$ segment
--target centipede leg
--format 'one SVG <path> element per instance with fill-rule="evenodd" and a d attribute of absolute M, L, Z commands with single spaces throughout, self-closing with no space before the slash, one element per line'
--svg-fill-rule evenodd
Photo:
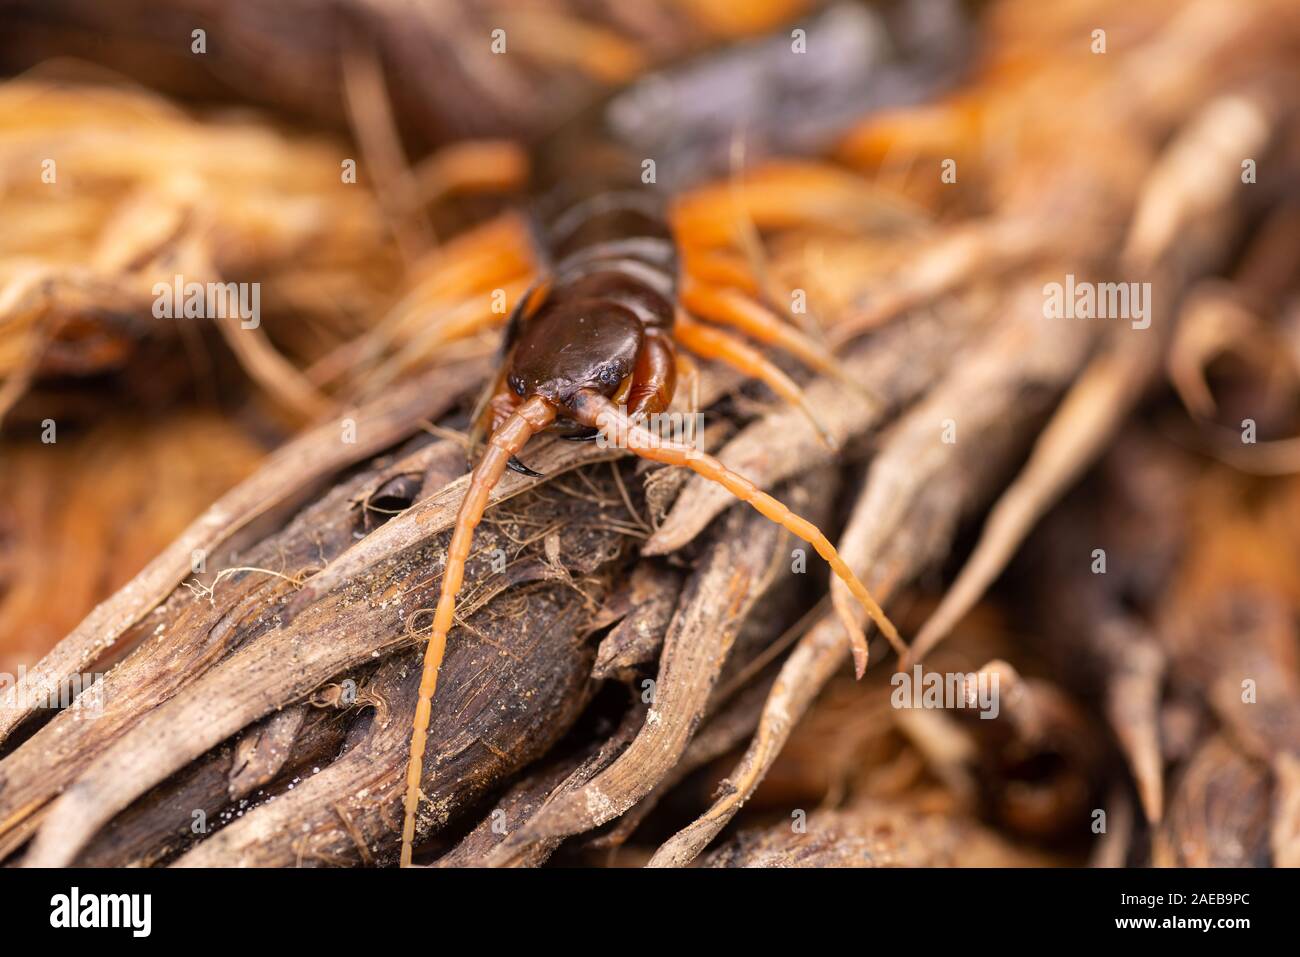
<path fill-rule="evenodd" d="M 492 435 L 485 453 L 474 473 L 458 513 L 447 557 L 430 638 L 426 648 L 414 720 L 407 774 L 400 862 L 403 867 L 410 865 L 419 797 L 421 776 L 432 701 L 454 614 L 455 601 L 461 586 L 475 528 L 484 514 L 490 493 L 500 479 L 510 458 L 521 450 L 530 437 L 550 425 L 556 417 L 556 409 L 543 398 L 533 397 L 518 406 Z"/>
<path fill-rule="evenodd" d="M 902 658 L 907 649 L 896 629 L 866 587 L 843 560 L 830 542 L 816 526 L 792 512 L 788 507 L 710 455 L 688 446 L 663 439 L 633 421 L 609 400 L 594 391 L 583 390 L 575 398 L 572 413 L 583 424 L 599 429 L 609 441 L 644 458 L 690 469 L 705 478 L 721 485 L 735 496 L 811 545 L 845 584 Z M 850 616 L 841 618 L 852 644 L 856 671 L 859 677 L 865 670 L 868 652 L 865 633 Z"/>
<path fill-rule="evenodd" d="M 411 337 L 407 351 L 419 355 L 427 355 L 451 342 L 469 338 L 485 330 L 496 328 L 504 324 L 506 315 L 499 306 L 495 305 L 489 295 L 477 295 L 449 308 L 441 310 L 426 320 L 424 327 Z M 507 299 L 522 295 L 527 288 L 527 284 L 520 279 L 502 285 L 499 290 Z"/>
<path fill-rule="evenodd" d="M 699 356 L 723 362 L 745 375 L 762 381 L 779 396 L 800 410 L 817 431 L 821 440 L 828 448 L 835 449 L 838 443 L 827 427 L 822 423 L 808 403 L 802 389 L 778 367 L 747 343 L 718 329 L 696 322 L 683 315 L 678 315 L 675 327 L 675 336 L 684 347 Z"/>
<path fill-rule="evenodd" d="M 667 408 L 676 389 L 677 367 L 677 358 L 670 342 L 661 335 L 653 333 L 647 336 L 638 356 L 632 384 L 625 401 L 630 414 L 636 416 L 657 412 Z"/>
<path fill-rule="evenodd" d="M 680 302 L 696 317 L 734 328 L 759 341 L 776 347 L 794 356 L 810 368 L 839 379 L 845 379 L 839 363 L 829 351 L 780 318 L 768 308 L 739 290 L 709 286 L 689 279 L 683 285 Z"/>
<path fill-rule="evenodd" d="M 684 246 L 682 250 L 682 271 L 693 280 L 709 286 L 735 287 L 751 295 L 759 295 L 760 288 L 749 263 L 742 257 L 730 252 L 715 249 Z"/>
<path fill-rule="evenodd" d="M 674 204 L 673 221 L 676 232 L 694 246 L 735 244 L 739 230 L 737 219 L 741 216 L 754 227 L 763 231 L 813 226 L 843 229 L 846 223 L 875 227 L 917 226 L 925 221 L 918 210 L 863 178 L 827 164 L 798 161 L 771 162 L 745 172 L 743 178 L 693 189 L 679 197 Z"/>
<path fill-rule="evenodd" d="M 427 271 L 421 270 L 413 294 L 424 300 L 455 301 L 499 287 L 504 283 L 528 278 L 537 268 L 530 242 L 526 220 L 517 215 L 506 214 L 472 229 L 446 243 L 430 256 Z"/>
<path fill-rule="evenodd" d="M 450 195 L 464 193 L 501 193 L 520 189 L 525 185 L 528 172 L 527 155 L 516 142 L 503 140 L 472 140 L 445 146 L 425 159 L 412 170 L 412 188 L 403 199 L 408 207 L 424 206 L 441 200 Z"/>

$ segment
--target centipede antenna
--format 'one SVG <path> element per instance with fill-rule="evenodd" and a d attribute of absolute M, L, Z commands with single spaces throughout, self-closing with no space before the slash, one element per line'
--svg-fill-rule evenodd
<path fill-rule="evenodd" d="M 712 456 L 689 446 L 663 439 L 651 431 L 630 420 L 626 413 L 605 397 L 591 390 L 581 390 L 574 399 L 572 411 L 578 421 L 598 429 L 617 447 L 629 449 L 642 458 L 690 469 L 705 478 L 721 485 L 731 493 L 812 546 L 850 590 L 900 655 L 906 654 L 907 648 L 897 630 L 866 587 L 843 560 L 830 542 L 816 526 L 792 512 L 788 507 Z M 848 629 L 859 678 L 868 660 L 865 634 L 859 629 Z"/>
<path fill-rule="evenodd" d="M 460 590 L 475 528 L 483 517 L 490 493 L 502 476 L 510 459 L 519 452 L 533 435 L 549 426 L 556 418 L 556 408 L 540 396 L 534 396 L 519 405 L 491 436 L 485 453 L 474 472 L 458 513 L 448 552 L 430 638 L 426 647 L 414 721 L 407 773 L 400 864 L 405 867 L 410 865 L 431 705 L 455 610 L 455 600 Z"/>
<path fill-rule="evenodd" d="M 682 346 L 699 356 L 720 361 L 748 376 L 762 381 L 778 395 L 800 410 L 817 432 L 820 440 L 830 450 L 839 448 L 836 439 L 810 406 L 802 389 L 777 366 L 745 342 L 721 330 L 696 322 L 679 313 L 675 327 L 676 338 Z"/>

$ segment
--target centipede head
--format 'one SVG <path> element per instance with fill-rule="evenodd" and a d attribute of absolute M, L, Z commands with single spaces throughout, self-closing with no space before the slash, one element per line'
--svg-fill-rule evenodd
<path fill-rule="evenodd" d="M 510 389 L 520 397 L 541 396 L 562 409 L 568 409 L 579 390 L 595 391 L 612 399 L 628 388 L 645 337 L 642 324 L 630 310 L 607 300 L 582 299 L 559 303 L 544 309 L 524 326 L 511 353 L 506 381 Z"/>

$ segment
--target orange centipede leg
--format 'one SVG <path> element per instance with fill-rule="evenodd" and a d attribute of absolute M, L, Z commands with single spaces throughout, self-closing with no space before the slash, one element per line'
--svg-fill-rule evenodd
<path fill-rule="evenodd" d="M 572 411 L 579 421 L 602 432 L 609 441 L 644 458 L 675 466 L 689 468 L 706 479 L 720 484 L 735 496 L 811 545 L 858 600 L 901 658 L 908 649 L 896 629 L 866 587 L 842 559 L 832 544 L 816 526 L 795 514 L 783 503 L 759 489 L 747 479 L 729 469 L 715 457 L 691 447 L 664 439 L 629 419 L 625 412 L 599 393 L 585 390 L 578 393 Z M 865 634 L 850 617 L 841 617 L 852 644 L 856 672 L 860 678 L 867 664 L 867 646 Z"/>
<path fill-rule="evenodd" d="M 674 202 L 673 221 L 676 232 L 692 246 L 729 245 L 737 241 L 738 215 L 742 215 L 763 231 L 815 226 L 843 229 L 846 223 L 879 226 L 914 226 L 925 221 L 916 208 L 892 196 L 857 175 L 824 163 L 797 161 L 773 161 L 748 171 L 738 180 L 721 181 L 687 191 Z"/>
<path fill-rule="evenodd" d="M 763 382 L 775 393 L 800 410 L 817 431 L 821 440 L 828 448 L 835 449 L 839 443 L 812 410 L 802 389 L 778 367 L 747 343 L 723 331 L 694 321 L 684 315 L 678 314 L 674 331 L 675 337 L 682 346 L 701 357 L 721 361 L 744 374 Z"/>
<path fill-rule="evenodd" d="M 457 305 L 444 309 L 426 307 L 417 313 L 418 303 L 404 304 L 403 308 L 409 309 L 403 324 L 410 331 L 393 351 L 392 361 L 401 369 L 415 368 L 437 360 L 441 349 L 450 343 L 468 339 L 484 330 L 503 325 L 509 313 L 501 311 L 488 296 L 480 296 L 467 299 Z M 506 283 L 500 290 L 507 302 L 522 296 L 529 287 L 523 280 Z M 424 321 L 418 327 L 413 320 L 417 315 Z"/>
<path fill-rule="evenodd" d="M 414 184 L 406 201 L 412 207 L 432 203 L 452 194 L 492 192 L 506 192 L 523 188 L 528 176 L 527 152 L 516 142 L 504 140 L 472 140 L 445 146 L 420 163 L 413 171 Z"/>
<path fill-rule="evenodd" d="M 684 241 L 681 246 L 683 272 L 693 280 L 712 286 L 735 287 L 751 295 L 760 295 L 760 289 L 750 264 L 743 257 L 727 251 L 707 248 L 695 248 Z"/>
<path fill-rule="evenodd" d="M 781 319 L 773 312 L 749 296 L 737 290 L 705 285 L 688 279 L 682 284 L 681 302 L 694 316 L 735 328 L 757 340 L 788 352 L 812 369 L 841 380 L 845 377 L 839 364 L 830 352 Z"/>
<path fill-rule="evenodd" d="M 448 553 L 430 638 L 426 648 L 414 722 L 407 773 L 400 864 L 410 866 L 422 770 L 432 700 L 454 615 L 455 601 L 461 586 L 475 528 L 484 514 L 490 493 L 500 479 L 510 458 L 518 453 L 532 436 L 549 426 L 556 417 L 556 409 L 543 398 L 534 396 L 521 404 L 492 435 L 485 453 L 474 472 L 458 514 Z"/>
<path fill-rule="evenodd" d="M 640 416 L 661 411 L 668 407 L 676 390 L 677 374 L 677 356 L 668 339 L 658 333 L 647 336 L 638 358 L 632 384 L 623 402 L 632 416 Z"/>
<path fill-rule="evenodd" d="M 414 286 L 405 298 L 417 297 L 425 301 L 454 301 L 491 289 L 501 283 L 531 275 L 537 269 L 525 217 L 508 213 L 461 234 L 429 253 L 412 267 Z"/>

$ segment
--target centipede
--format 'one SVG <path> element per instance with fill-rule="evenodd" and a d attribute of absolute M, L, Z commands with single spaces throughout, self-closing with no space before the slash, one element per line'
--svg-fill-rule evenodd
<path fill-rule="evenodd" d="M 812 546 L 897 651 L 906 647 L 893 623 L 821 529 L 696 445 L 661 436 L 648 422 L 671 406 L 681 383 L 696 373 L 695 358 L 720 363 L 762 384 L 801 412 L 828 446 L 834 443 L 798 384 L 764 349 L 779 351 L 817 375 L 840 376 L 839 365 L 830 351 L 757 295 L 743 262 L 685 254 L 688 239 L 710 231 L 726 192 L 704 202 L 693 216 L 674 215 L 669 188 L 646 170 L 655 166 L 611 132 L 612 120 L 629 113 L 625 101 L 592 109 L 552 135 L 537 151 L 529 188 L 532 240 L 544 268 L 510 313 L 502 336 L 498 366 L 472 416 L 471 447 L 479 450 L 454 524 L 423 661 L 406 776 L 400 866 L 411 866 L 432 704 L 476 528 L 484 516 L 491 492 L 508 469 L 539 477 L 521 458 L 531 438 L 547 431 L 575 441 L 600 440 L 648 461 L 693 471 Z M 794 167 L 765 189 L 781 219 L 784 190 L 818 192 L 833 206 L 842 184 L 826 181 L 823 172 Z M 867 638 L 856 620 L 842 616 L 859 677 L 867 662 Z M 705 154 L 722 152 L 717 143 L 700 150 L 701 134 L 689 143 L 695 169 L 710 169 Z M 735 65 L 723 59 L 692 79 L 706 88 Z M 814 27 L 828 37 L 852 35 L 842 20 L 827 18 Z M 840 101 L 862 92 L 851 87 L 813 91 L 818 101 Z M 860 58 L 862 49 L 852 48 L 845 55 Z"/>

